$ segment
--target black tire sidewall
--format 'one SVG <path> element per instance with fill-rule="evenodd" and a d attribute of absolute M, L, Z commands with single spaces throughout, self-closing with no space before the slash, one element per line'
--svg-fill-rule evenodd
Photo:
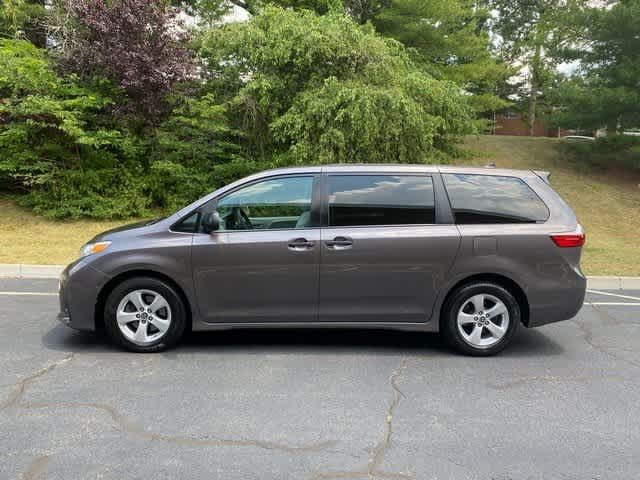
<path fill-rule="evenodd" d="M 510 342 L 519 326 L 521 319 L 520 307 L 515 297 L 505 288 L 497 284 L 484 282 L 475 282 L 458 288 L 451 295 L 444 306 L 441 321 L 441 332 L 452 347 L 463 354 L 474 356 L 491 356 L 503 350 Z M 509 315 L 509 326 L 505 335 L 498 343 L 488 348 L 480 348 L 472 346 L 463 339 L 457 327 L 457 314 L 463 303 L 473 296 L 484 293 L 497 297 L 506 305 Z"/>
<path fill-rule="evenodd" d="M 187 314 L 184 303 L 179 295 L 172 286 L 158 279 L 149 277 L 136 277 L 125 280 L 114 288 L 109 294 L 105 303 L 104 314 L 104 321 L 105 329 L 112 340 L 121 347 L 134 352 L 147 353 L 161 351 L 173 346 L 182 337 L 185 327 Z M 166 334 L 155 342 L 144 346 L 136 345 L 124 336 L 117 325 L 116 312 L 120 302 L 129 292 L 142 289 L 155 291 L 162 295 L 170 305 L 171 311 L 171 324 Z"/>

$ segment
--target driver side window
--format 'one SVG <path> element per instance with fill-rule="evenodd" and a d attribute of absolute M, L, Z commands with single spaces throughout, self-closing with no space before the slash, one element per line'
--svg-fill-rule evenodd
<path fill-rule="evenodd" d="M 253 184 L 231 193 L 218 201 L 217 210 L 222 220 L 219 231 L 288 229 L 305 228 L 311 226 L 311 214 L 313 183 L 314 176 L 296 176 L 270 179 Z"/>

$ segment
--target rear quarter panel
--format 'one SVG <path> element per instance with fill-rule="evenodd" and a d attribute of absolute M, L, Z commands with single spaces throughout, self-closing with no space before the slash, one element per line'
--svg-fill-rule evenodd
<path fill-rule="evenodd" d="M 550 238 L 550 234 L 575 230 L 578 224 L 576 217 L 570 208 L 548 184 L 532 172 L 519 172 L 515 176 L 525 181 L 547 205 L 550 213 L 547 222 L 535 224 L 510 224 L 458 225 L 461 238 L 460 250 L 447 282 L 439 297 L 436 312 L 440 312 L 447 295 L 455 285 L 474 275 L 495 274 L 509 278 L 521 287 L 527 298 L 530 310 L 529 326 L 535 326 L 572 317 L 581 307 L 584 295 L 585 279 L 579 268 L 581 248 L 558 248 Z M 494 174 L 490 171 L 481 170 L 473 173 Z"/>

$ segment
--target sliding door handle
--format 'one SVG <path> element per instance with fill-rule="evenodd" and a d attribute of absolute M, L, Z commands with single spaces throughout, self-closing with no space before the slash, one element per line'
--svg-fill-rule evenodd
<path fill-rule="evenodd" d="M 297 238 L 288 242 L 288 249 L 295 251 L 299 251 L 310 250 L 315 246 L 314 242 L 309 241 L 304 238 Z"/>
<path fill-rule="evenodd" d="M 342 236 L 338 236 L 331 240 L 326 241 L 325 243 L 328 248 L 336 250 L 342 250 L 351 248 L 353 244 L 353 240 L 349 237 Z"/>

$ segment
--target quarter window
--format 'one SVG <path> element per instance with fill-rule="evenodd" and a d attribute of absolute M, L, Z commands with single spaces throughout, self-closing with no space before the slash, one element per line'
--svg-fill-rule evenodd
<path fill-rule="evenodd" d="M 258 230 L 306 228 L 311 226 L 311 214 L 313 183 L 313 176 L 301 176 L 276 178 L 258 182 L 231 193 L 219 200 L 217 204 L 217 210 L 222 220 L 220 230 Z"/>
<path fill-rule="evenodd" d="M 196 232 L 199 220 L 199 212 L 195 212 L 185 218 L 177 224 L 170 229 L 175 232 L 188 233 L 192 233 Z"/>
<path fill-rule="evenodd" d="M 431 224 L 435 223 L 435 204 L 432 178 L 427 176 L 393 175 L 330 175 L 328 179 L 329 226 L 361 226 L 394 225 Z"/>
<path fill-rule="evenodd" d="M 549 216 L 548 208 L 530 187 L 521 179 L 513 177 L 470 174 L 444 174 L 443 176 L 455 218 L 457 224 L 493 224 L 516 223 L 533 223 L 546 221 Z"/>

